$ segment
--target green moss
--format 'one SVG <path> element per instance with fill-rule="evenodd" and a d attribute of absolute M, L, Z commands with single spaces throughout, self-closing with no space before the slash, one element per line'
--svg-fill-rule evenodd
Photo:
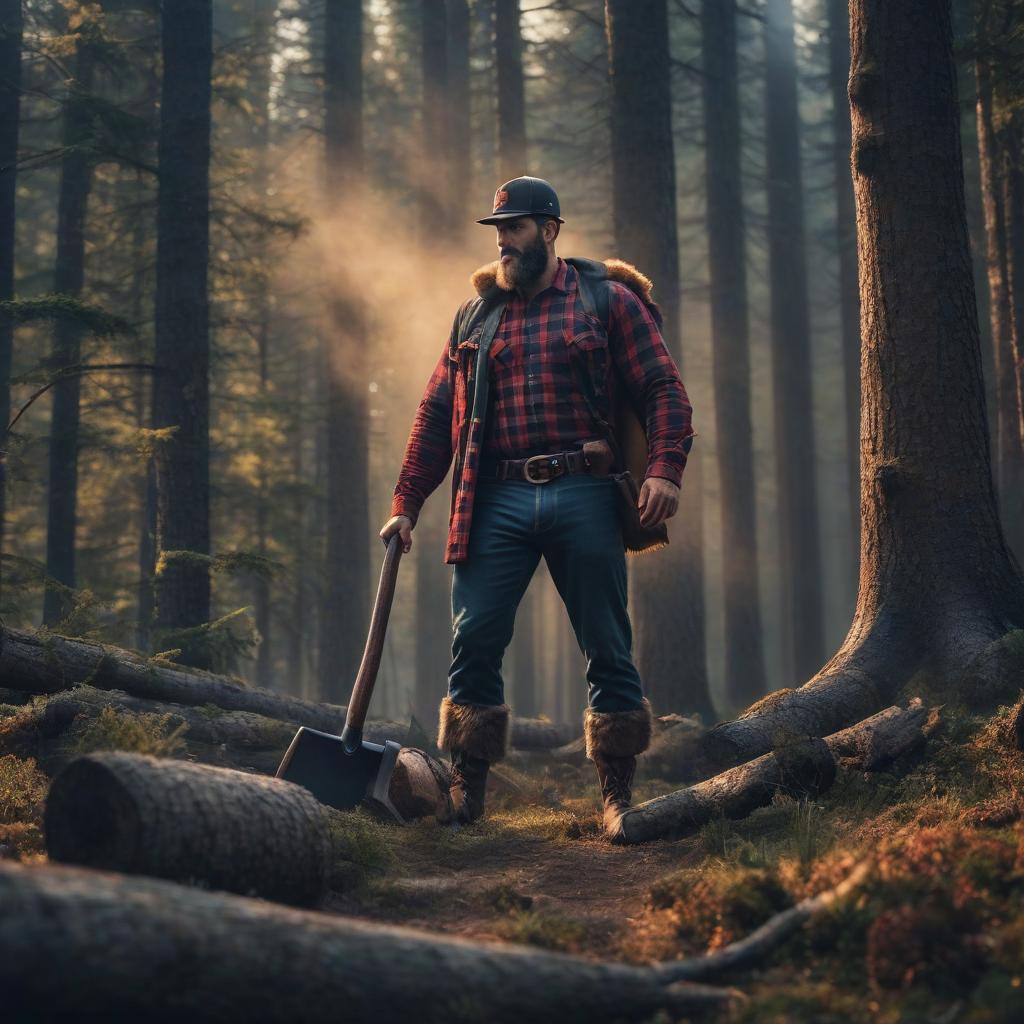
<path fill-rule="evenodd" d="M 481 892 L 481 899 L 485 906 L 489 907 L 502 914 L 531 910 L 533 903 L 532 897 L 519 893 L 510 883 L 500 883 Z"/>
<path fill-rule="evenodd" d="M 9 754 L 0 756 L 0 823 L 35 822 L 39 820 L 48 787 L 48 779 L 38 768 L 33 758 L 20 758 Z"/>
<path fill-rule="evenodd" d="M 330 885 L 333 890 L 344 891 L 362 886 L 374 875 L 383 875 L 396 866 L 396 857 L 390 840 L 395 831 L 360 809 L 349 812 L 333 810 L 328 811 L 330 843 L 332 848 Z"/>
<path fill-rule="evenodd" d="M 125 751 L 162 757 L 173 757 L 184 750 L 187 724 L 171 714 L 141 714 L 119 711 L 110 706 L 102 708 L 99 716 L 78 733 L 69 743 L 68 752 L 80 754 L 103 750 Z"/>
<path fill-rule="evenodd" d="M 499 934 L 511 941 L 563 952 L 576 952 L 582 948 L 586 939 L 587 925 L 582 921 L 559 914 L 540 912 L 532 909 L 524 910 L 512 910 L 508 919 L 498 927 Z"/>

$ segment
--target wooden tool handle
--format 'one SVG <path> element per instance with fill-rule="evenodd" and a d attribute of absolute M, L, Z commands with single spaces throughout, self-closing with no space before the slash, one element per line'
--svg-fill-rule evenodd
<path fill-rule="evenodd" d="M 385 634 L 395 591 L 398 567 L 403 551 L 401 535 L 396 531 L 389 539 L 372 614 L 366 645 L 348 706 L 345 725 L 342 736 L 346 750 L 352 753 L 362 741 L 362 731 L 382 656 Z"/>

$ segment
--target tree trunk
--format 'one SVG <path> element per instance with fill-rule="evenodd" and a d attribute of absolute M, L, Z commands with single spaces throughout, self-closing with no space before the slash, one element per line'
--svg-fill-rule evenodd
<path fill-rule="evenodd" d="M 525 107 L 525 91 L 523 71 L 519 0 L 495 0 L 495 52 L 498 106 L 497 117 L 498 139 L 497 155 L 499 183 L 528 173 L 528 164 Z"/>
<path fill-rule="evenodd" d="M 662 1010 L 675 1017 L 729 1002 L 737 994 L 728 990 L 662 982 L 653 969 L 595 962 L 546 950 L 459 940 L 401 928 L 278 907 L 263 902 L 145 879 L 128 878 L 80 869 L 0 865 L 0 978 L 6 1011 L 15 1019 L 29 1018 L 45 1005 L 50 1021 L 81 1021 L 83 1005 L 98 1019 L 145 1019 L 159 1024 L 190 1020 L 198 1024 L 226 1019 L 335 1024 L 342 1012 L 347 1024 L 372 1024 L 383 1019 L 442 1024 L 484 1020 L 497 1024 L 558 1019 L 565 1024 L 649 1020 Z M 51 964 L 62 963 L 61 985 L 54 986 Z"/>
<path fill-rule="evenodd" d="M 271 67 L 276 0 L 254 0 L 252 13 L 253 25 L 253 64 L 252 71 L 253 115 L 250 122 L 254 149 L 254 194 L 257 205 L 266 202 L 269 173 Z M 270 580 L 265 572 L 255 573 L 252 584 L 255 625 L 259 638 L 255 671 L 256 685 L 269 689 L 273 678 L 272 633 L 272 612 Z M 259 374 L 259 391 L 263 404 L 268 400 L 272 302 L 269 286 L 269 274 L 259 271 L 256 276 L 254 300 Z M 270 505 L 271 497 L 269 492 L 270 452 L 262 439 L 260 445 L 255 508 L 257 553 L 263 560 L 267 558 Z"/>
<path fill-rule="evenodd" d="M 792 0 L 767 0 L 764 37 L 766 57 L 766 147 L 773 390 L 782 590 L 783 676 L 803 678 L 823 664 L 822 590 L 815 459 L 811 366 L 796 65 Z"/>
<path fill-rule="evenodd" d="M 50 787 L 44 816 L 47 850 L 50 860 L 130 874 L 144 874 L 304 906 L 317 905 L 327 893 L 330 847 L 326 809 L 306 790 L 290 783 L 236 771 L 134 754 L 107 752 L 78 757 L 59 774 Z"/>
<path fill-rule="evenodd" d="M 319 667 L 320 697 L 336 701 L 345 700 L 361 659 L 369 620 L 370 583 L 367 544 L 369 531 L 368 480 L 368 364 L 364 314 L 355 275 L 334 282 L 329 307 L 326 446 L 327 472 L 327 535 Z M 344 235 L 354 249 L 339 265 L 358 262 L 360 205 L 358 198 L 363 182 L 362 0 L 343 0 L 325 7 L 325 124 L 328 198 L 350 223 Z"/>
<path fill-rule="evenodd" d="M 975 28 L 978 144 L 982 201 L 985 223 L 990 319 L 995 369 L 996 431 L 994 471 L 1009 542 L 1024 558 L 1024 421 L 1021 409 L 1019 360 L 1020 340 L 1015 317 L 1014 301 L 1024 310 L 1024 281 L 1018 282 L 1016 297 L 1010 287 L 1013 222 L 1022 216 L 1013 199 L 1013 179 L 1021 174 L 1012 156 L 1013 119 L 1007 111 L 1001 76 L 1010 73 L 992 55 L 1011 28 L 1012 4 L 1002 0 L 977 0 L 975 7 Z M 1017 206 L 1024 201 L 1024 196 L 1017 196 Z"/>
<path fill-rule="evenodd" d="M 676 839 L 691 835 L 715 817 L 742 818 L 767 805 L 780 793 L 801 798 L 819 795 L 830 788 L 842 766 L 868 772 L 924 743 L 930 713 L 918 701 L 909 708 L 890 707 L 855 726 L 823 739 L 800 739 L 692 787 L 649 800 L 626 811 L 620 818 L 615 840 L 631 844 L 659 839 Z"/>
<path fill-rule="evenodd" d="M 212 0 L 168 0 L 162 7 L 163 72 L 158 160 L 157 248 L 153 427 L 172 432 L 156 445 L 157 522 L 156 624 L 169 644 L 182 649 L 179 661 L 203 668 L 211 663 L 210 650 L 189 631 L 210 620 L 209 423 L 209 349 L 208 294 L 210 113 L 212 50 Z"/>
<path fill-rule="evenodd" d="M 982 706 L 1014 696 L 1019 690 L 1024 619 L 1024 580 L 1003 539 L 992 482 L 976 311 L 966 227 L 948 0 L 909 5 L 857 0 L 851 6 L 853 159 L 857 211 L 862 330 L 861 574 L 857 609 L 846 641 L 821 671 L 804 687 L 771 695 L 738 721 L 716 727 L 705 739 L 707 758 L 716 766 L 741 763 L 772 749 L 777 734 L 827 735 L 889 704 L 914 673 L 921 672 L 957 699 Z"/>
<path fill-rule="evenodd" d="M 606 9 L 612 94 L 611 126 L 612 136 L 614 225 L 617 255 L 635 264 L 652 279 L 664 319 L 664 338 L 677 364 L 681 363 L 678 240 L 666 0 L 607 0 Z M 637 636 L 636 659 L 646 692 L 658 712 L 694 711 L 713 719 L 706 672 L 702 559 L 701 497 L 699 455 L 695 452 L 688 463 L 675 530 L 669 525 L 672 543 L 668 549 L 632 561 L 632 599 Z"/>
<path fill-rule="evenodd" d="M 52 389 L 53 400 L 49 447 L 46 566 L 48 581 L 44 595 L 43 622 L 49 626 L 63 619 L 72 609 L 71 591 L 75 588 L 75 542 L 77 507 L 80 375 L 71 375 L 59 381 Z M 92 127 L 87 105 L 92 85 L 95 54 L 89 43 L 78 41 L 73 74 L 64 104 L 62 141 L 65 149 L 62 159 L 58 206 L 54 292 L 76 298 L 81 296 L 85 266 L 85 228 L 88 197 L 92 181 L 92 160 L 87 143 Z M 82 325 L 71 318 L 57 321 L 50 367 L 55 371 L 81 362 Z"/>
<path fill-rule="evenodd" d="M 13 299 L 15 282 L 15 218 L 18 139 L 20 123 L 21 59 L 23 21 L 21 0 L 0 0 L 0 66 L 5 70 L 0 77 L 0 303 Z M 0 429 L 5 431 L 10 418 L 10 381 L 13 350 L 14 324 L 10 315 L 0 312 Z M 9 441 L 5 433 L 0 445 L 0 587 L 3 580 L 4 535 L 6 511 L 6 454 Z"/>
<path fill-rule="evenodd" d="M 447 85 L 449 120 L 450 124 L 449 159 L 450 172 L 448 205 L 454 218 L 472 192 L 471 120 L 470 33 L 470 16 L 468 0 L 446 0 L 447 54 Z M 462 233 L 458 225 L 464 222 L 460 220 L 452 225 L 456 237 Z"/>
<path fill-rule="evenodd" d="M 459 216 L 450 205 L 450 194 L 438 185 L 455 172 L 450 146 L 452 124 L 447 53 L 448 39 L 446 0 L 421 0 L 421 52 L 423 133 L 421 159 L 424 168 L 419 195 L 419 217 L 424 251 L 440 259 L 443 244 L 454 239 Z M 411 711 L 426 732 L 432 733 L 436 727 L 438 705 L 447 688 L 447 675 L 451 660 L 451 572 L 443 557 L 449 512 L 444 501 L 427 502 L 418 520 L 416 530 L 416 590 L 415 685 Z"/>
<path fill-rule="evenodd" d="M 725 625 L 725 697 L 730 710 L 747 705 L 767 690 L 763 651 L 757 551 L 745 239 L 742 185 L 735 1 L 701 4 L 707 209 L 713 366 L 720 477 Z"/>

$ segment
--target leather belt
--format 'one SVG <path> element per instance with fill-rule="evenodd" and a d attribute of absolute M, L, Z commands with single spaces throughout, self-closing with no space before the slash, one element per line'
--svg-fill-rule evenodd
<path fill-rule="evenodd" d="M 482 460 L 480 468 L 480 478 L 503 480 L 524 480 L 534 484 L 542 484 L 559 477 L 581 473 L 590 472 L 591 462 L 582 450 L 577 450 L 550 454 L 538 455 L 522 459 L 498 460 Z"/>

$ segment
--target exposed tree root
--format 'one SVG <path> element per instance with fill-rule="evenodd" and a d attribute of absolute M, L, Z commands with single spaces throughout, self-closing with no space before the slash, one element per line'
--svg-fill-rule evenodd
<path fill-rule="evenodd" d="M 696 770 L 704 779 L 727 768 L 745 763 L 799 737 L 825 736 L 861 720 L 898 699 L 901 689 L 921 670 L 942 683 L 960 698 L 978 706 L 992 705 L 1015 695 L 1024 682 L 1024 631 L 1012 630 L 994 638 L 980 627 L 930 641 L 941 629 L 926 630 L 911 618 L 888 613 L 863 637 L 853 629 L 845 645 L 814 678 L 800 688 L 779 690 L 763 698 L 735 720 L 717 725 L 700 739 L 696 755 Z"/>
<path fill-rule="evenodd" d="M 868 873 L 869 863 L 861 863 L 836 887 L 809 898 L 774 916 L 746 937 L 708 955 L 656 965 L 655 970 L 664 978 L 671 981 L 702 980 L 757 964 L 802 926 L 822 911 L 832 906 L 855 890 Z"/>
<path fill-rule="evenodd" d="M 738 819 L 769 803 L 777 792 L 803 797 L 818 794 L 830 788 L 840 767 L 846 765 L 867 771 L 922 744 L 934 723 L 934 715 L 917 700 L 907 708 L 891 707 L 852 727 L 822 739 L 805 737 L 793 740 L 764 755 L 696 785 L 634 806 L 620 816 L 614 840 L 630 844 L 665 838 L 678 838 L 691 834 L 718 815 Z"/>

